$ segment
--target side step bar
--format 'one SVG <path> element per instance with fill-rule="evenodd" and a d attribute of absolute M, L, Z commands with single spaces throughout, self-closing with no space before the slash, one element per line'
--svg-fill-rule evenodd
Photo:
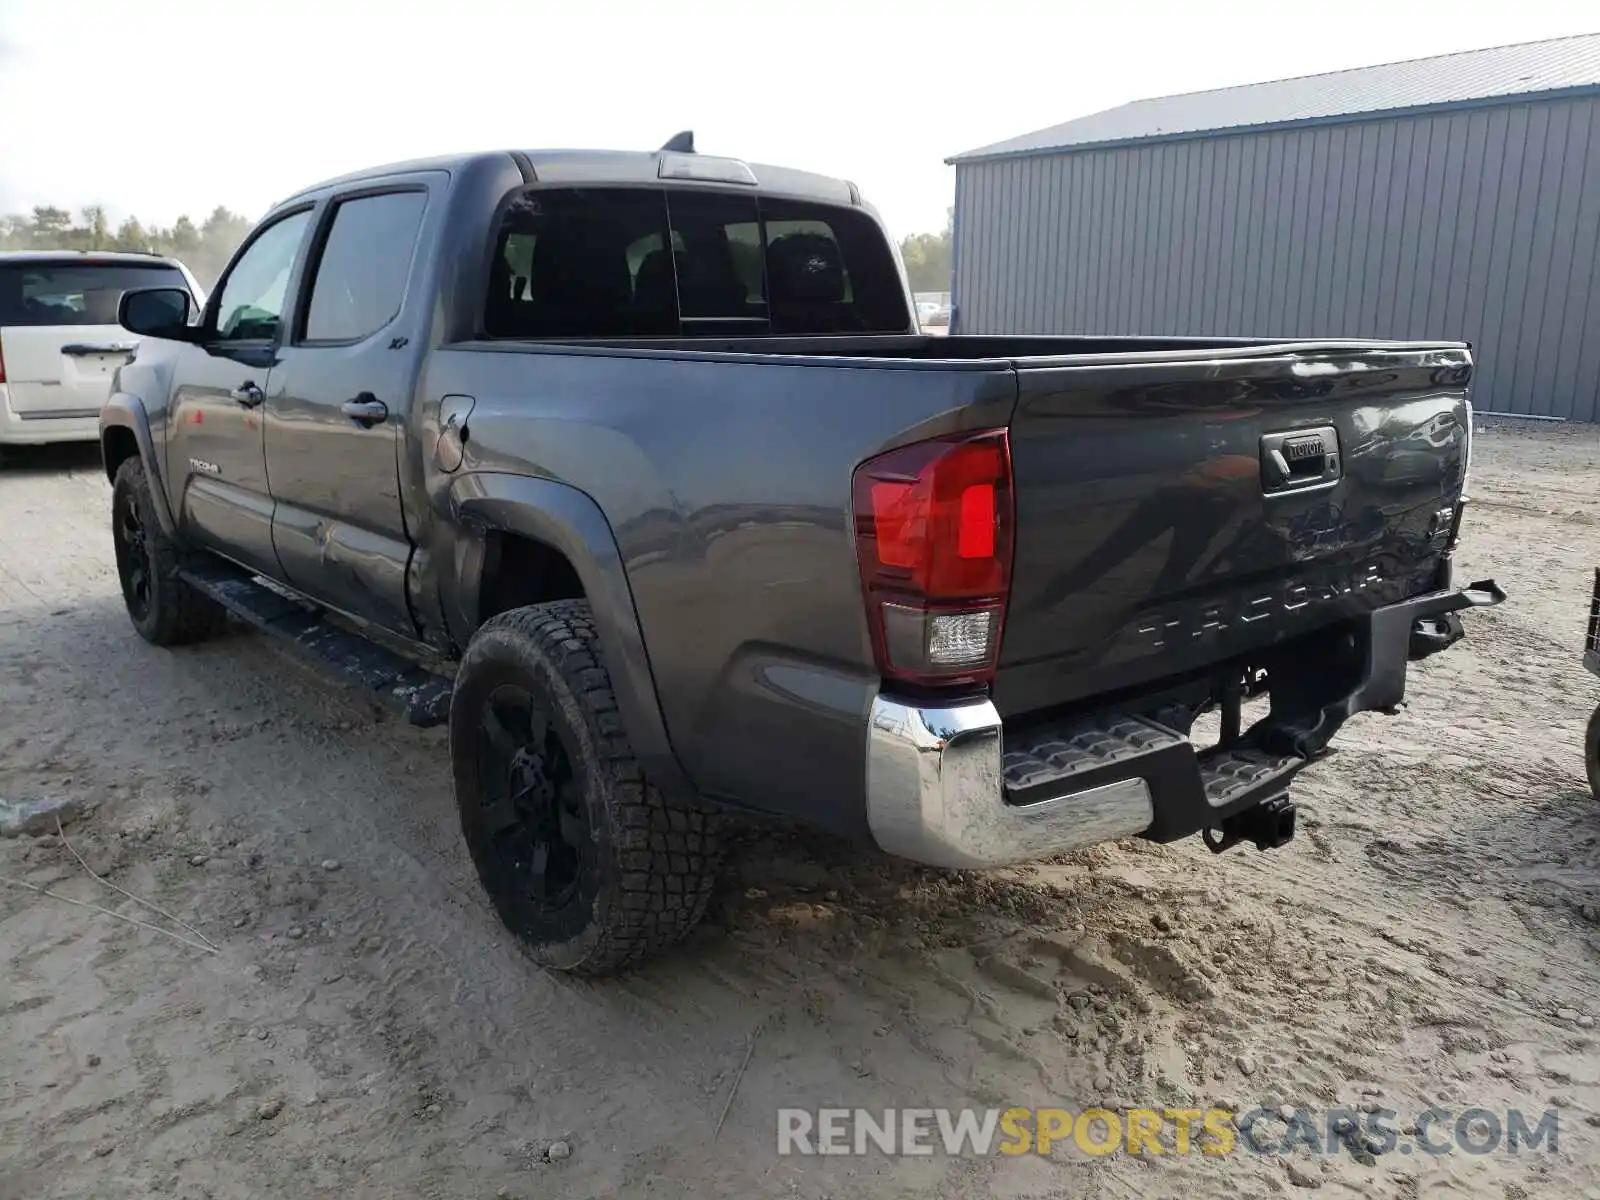
<path fill-rule="evenodd" d="M 247 624 L 284 642 L 297 656 L 376 699 L 414 725 L 427 728 L 447 721 L 454 682 L 371 640 L 328 621 L 319 609 L 228 563 L 216 560 L 189 563 L 178 571 L 181 578 Z"/>

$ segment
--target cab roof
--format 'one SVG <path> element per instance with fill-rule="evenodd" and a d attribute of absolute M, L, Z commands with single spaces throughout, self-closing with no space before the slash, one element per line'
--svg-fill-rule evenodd
<path fill-rule="evenodd" d="M 635 184 L 736 183 L 758 194 L 769 194 L 846 206 L 862 206 L 859 190 L 848 181 L 814 173 L 717 156 L 667 150 L 647 152 L 606 150 L 534 149 L 440 156 L 387 164 L 349 173 L 301 189 L 279 204 L 301 199 L 327 189 L 377 181 L 387 177 L 431 171 L 452 171 L 485 161 L 510 159 L 530 182 L 575 185 Z M 714 171 L 717 164 L 726 164 L 730 174 L 748 172 L 755 181 L 662 175 L 664 160 L 691 161 Z"/>

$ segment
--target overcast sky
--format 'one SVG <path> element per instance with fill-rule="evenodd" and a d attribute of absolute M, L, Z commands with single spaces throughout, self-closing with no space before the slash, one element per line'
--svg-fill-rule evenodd
<path fill-rule="evenodd" d="M 693 128 L 699 149 L 850 177 L 878 205 L 897 234 L 941 227 L 954 187 L 945 156 L 1135 99 L 1600 29 L 1600 4 L 1538 0 L 1347 0 L 1160 2 L 813 0 L 660 0 L 386 0 L 0 0 L 0 213 L 49 202 L 77 208 L 94 202 L 162 224 L 224 204 L 253 217 L 301 185 L 371 164 L 454 150 L 566 146 L 653 149 L 678 129 Z"/>

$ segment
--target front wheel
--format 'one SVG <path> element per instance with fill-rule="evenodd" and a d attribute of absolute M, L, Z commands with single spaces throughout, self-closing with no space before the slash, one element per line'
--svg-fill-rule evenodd
<path fill-rule="evenodd" d="M 161 647 L 197 642 L 219 631 L 227 621 L 221 608 L 177 575 L 182 556 L 179 547 L 165 534 L 156 516 L 148 477 L 141 460 L 135 456 L 125 460 L 116 471 L 112 496 L 112 529 L 115 560 L 126 607 L 135 629 L 148 641 Z"/>
<path fill-rule="evenodd" d="M 687 936 L 704 913 L 717 874 L 716 814 L 660 790 L 644 776 L 631 751 L 599 647 L 588 602 L 562 601 L 508 611 L 490 620 L 476 633 L 459 667 L 450 714 L 450 743 L 456 798 L 464 835 L 483 885 L 502 920 L 542 966 L 585 975 L 605 974 L 668 948 Z"/>
<path fill-rule="evenodd" d="M 1597 801 L 1600 801 L 1600 705 L 1591 713 L 1586 732 L 1585 757 L 1587 774 L 1592 793 Z"/>

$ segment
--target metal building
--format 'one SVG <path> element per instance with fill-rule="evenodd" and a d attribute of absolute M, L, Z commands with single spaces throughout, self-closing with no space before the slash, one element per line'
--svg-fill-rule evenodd
<path fill-rule="evenodd" d="M 1473 343 L 1479 360 L 1474 395 L 1478 409 L 1600 421 L 1600 33 L 1482 50 L 1294 79 L 1139 101 L 957 156 L 953 283 L 956 329 L 961 332 L 1356 336 L 1465 339 Z"/>

